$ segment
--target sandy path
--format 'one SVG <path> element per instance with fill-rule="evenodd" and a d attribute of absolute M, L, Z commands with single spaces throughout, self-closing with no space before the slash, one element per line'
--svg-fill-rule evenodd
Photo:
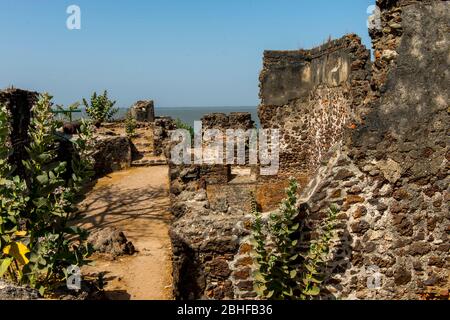
<path fill-rule="evenodd" d="M 97 256 L 93 257 L 94 265 L 85 267 L 81 272 L 88 273 L 106 271 L 105 278 L 109 281 L 106 287 L 107 295 L 112 299 L 133 299 L 142 300 L 171 299 L 172 280 L 171 275 L 171 247 L 168 232 L 170 220 L 168 191 L 169 187 L 167 166 L 157 166 L 132 169 L 111 174 L 99 180 L 80 205 L 82 217 L 80 225 L 90 231 L 109 226 L 113 226 L 123 231 L 128 239 L 132 241 L 138 253 L 132 256 L 119 258 L 113 261 L 109 261 Z"/>

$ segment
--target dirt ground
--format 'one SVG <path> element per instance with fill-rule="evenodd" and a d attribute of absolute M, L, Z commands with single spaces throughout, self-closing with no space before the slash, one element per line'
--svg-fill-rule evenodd
<path fill-rule="evenodd" d="M 134 245 L 138 252 L 132 256 L 120 257 L 115 260 L 106 259 L 97 254 L 93 256 L 93 265 L 87 266 L 82 269 L 83 274 L 106 272 L 105 278 L 108 282 L 105 288 L 108 298 L 113 299 L 151 300 L 172 299 L 172 291 L 171 246 L 168 232 L 170 221 L 168 189 L 169 191 L 168 166 L 135 168 L 114 173 L 98 180 L 94 187 L 86 196 L 80 206 L 82 216 L 80 226 L 92 231 L 109 226 L 115 227 L 124 232 L 126 236 Z"/>

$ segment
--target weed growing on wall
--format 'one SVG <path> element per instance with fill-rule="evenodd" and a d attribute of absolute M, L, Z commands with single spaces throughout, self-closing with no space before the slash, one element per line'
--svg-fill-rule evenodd
<path fill-rule="evenodd" d="M 175 125 L 177 129 L 184 129 L 188 131 L 189 131 L 191 137 L 193 137 L 195 136 L 194 129 L 193 127 L 183 122 L 179 119 L 177 118 L 175 121 Z"/>
<path fill-rule="evenodd" d="M 299 215 L 299 210 L 297 206 L 297 193 L 298 183 L 292 178 L 286 192 L 287 197 L 282 202 L 278 211 L 271 214 L 267 221 L 263 219 L 262 215 L 258 210 L 254 200 L 251 208 L 255 218 L 253 226 L 253 236 L 255 252 L 255 261 L 258 266 L 258 271 L 254 274 L 256 289 L 259 296 L 264 299 L 284 300 L 297 299 L 303 300 L 312 299 L 320 294 L 320 285 L 323 281 L 320 272 L 321 268 L 325 262 L 329 249 L 329 242 L 333 233 L 335 216 L 337 211 L 335 208 L 330 209 L 327 225 L 320 238 L 312 242 L 307 251 L 301 249 L 301 237 L 304 232 L 304 224 Z"/>

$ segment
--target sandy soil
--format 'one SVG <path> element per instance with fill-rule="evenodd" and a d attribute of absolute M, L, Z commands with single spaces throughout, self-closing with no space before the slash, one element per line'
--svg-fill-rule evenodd
<path fill-rule="evenodd" d="M 82 274 L 106 272 L 105 277 L 108 283 L 105 289 L 109 298 L 114 299 L 156 300 L 161 299 L 171 299 L 172 282 L 171 273 L 171 248 L 168 230 L 170 221 L 168 192 L 169 186 L 167 166 L 136 168 L 111 174 L 99 180 L 80 205 L 82 217 L 80 225 L 92 231 L 108 226 L 113 226 L 123 231 L 128 239 L 131 240 L 138 252 L 134 256 L 123 257 L 110 261 L 98 255 L 93 255 L 94 265 L 83 267 Z"/>

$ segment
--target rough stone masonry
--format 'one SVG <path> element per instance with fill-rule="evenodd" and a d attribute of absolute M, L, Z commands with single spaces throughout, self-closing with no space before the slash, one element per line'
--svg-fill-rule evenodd
<path fill-rule="evenodd" d="M 261 78 L 261 105 L 259 111 L 262 127 L 279 127 L 282 133 L 280 180 L 292 175 L 307 175 L 302 193 L 302 209 L 308 214 L 307 222 L 312 230 L 319 230 L 331 203 L 340 207 L 339 223 L 326 271 L 327 277 L 322 298 L 337 299 L 418 299 L 431 286 L 448 297 L 449 281 L 449 203 L 450 199 L 449 180 L 449 119 L 450 10 L 448 1 L 377 0 L 381 13 L 381 29 L 371 29 L 375 61 L 370 62 L 370 54 L 356 35 L 349 35 L 312 50 L 288 51 L 265 51 Z M 251 219 L 244 211 L 234 210 L 223 212 L 211 209 L 203 183 L 198 182 L 194 173 L 187 170 L 182 175 L 191 187 L 178 196 L 185 199 L 186 207 L 180 211 L 171 231 L 174 248 L 174 274 L 176 296 L 180 298 L 254 298 L 252 275 L 254 268 L 248 230 Z"/>

